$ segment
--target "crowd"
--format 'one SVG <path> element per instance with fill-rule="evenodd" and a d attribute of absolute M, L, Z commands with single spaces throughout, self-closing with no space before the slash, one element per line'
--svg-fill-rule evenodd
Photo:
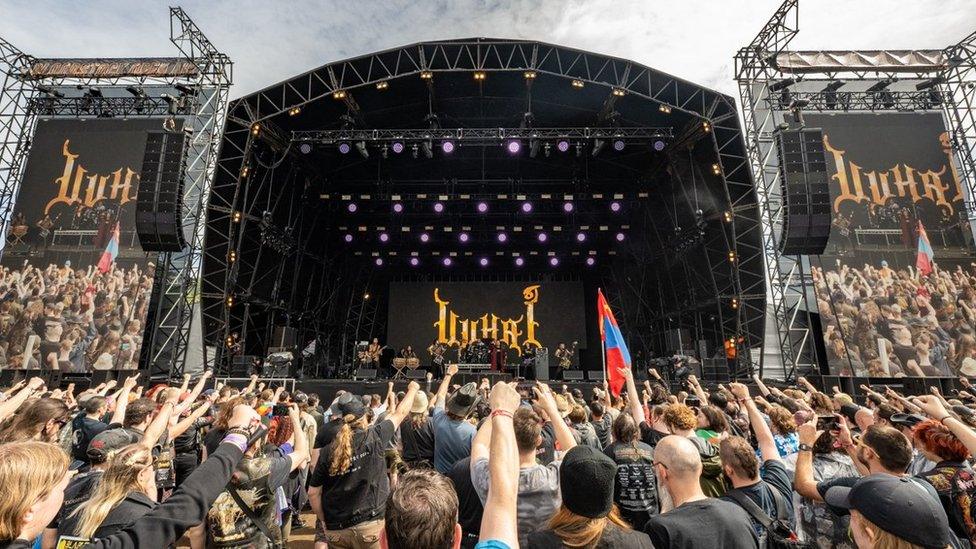
<path fill-rule="evenodd" d="M 936 265 L 933 273 L 920 278 L 911 267 L 893 269 L 883 260 L 878 267 L 867 264 L 860 268 L 838 262 L 832 268 L 812 267 L 812 275 L 822 322 L 827 359 L 832 373 L 839 375 L 870 377 L 935 376 L 945 377 L 976 376 L 976 264 L 970 264 L 966 270 L 961 265 L 949 270 L 942 270 Z"/>
<path fill-rule="evenodd" d="M 20 269 L 0 266 L 0 369 L 57 369 L 78 373 L 92 370 L 133 369 L 137 367 L 143 336 L 143 327 L 152 288 L 153 265 L 119 268 L 114 262 L 109 272 L 101 273 L 96 267 L 73 268 L 69 260 L 62 265 L 50 265 L 41 269 L 26 263 Z"/>
<path fill-rule="evenodd" d="M 316 548 L 579 548 L 756 547 L 963 548 L 976 541 L 976 476 L 970 464 L 976 448 L 976 389 L 947 397 L 939 393 L 913 397 L 863 386 L 863 403 L 835 389 L 823 393 L 801 377 L 799 387 L 776 389 L 755 377 L 753 387 L 737 383 L 706 388 L 692 376 L 685 389 L 673 395 L 654 370 L 640 387 L 624 369 L 625 389 L 619 396 L 597 386 L 590 396 L 537 382 L 453 384 L 457 367 L 450 367 L 434 392 L 430 376 L 425 391 L 415 381 L 398 393 L 390 382 L 386 396 L 339 392 L 330 403 L 320 403 L 317 396 L 268 387 L 255 376 L 244 389 L 213 384 L 207 372 L 192 384 L 142 386 L 137 375 L 84 390 L 47 388 L 37 377 L 0 392 L 0 547 L 77 548 L 171 547 L 271 548 L 287 546 L 297 529 L 314 529 Z M 310 508 L 316 524 L 305 524 L 300 515 Z"/>

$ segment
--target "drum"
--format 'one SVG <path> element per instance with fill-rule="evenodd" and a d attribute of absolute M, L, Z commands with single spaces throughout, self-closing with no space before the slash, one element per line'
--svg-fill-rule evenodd
<path fill-rule="evenodd" d="M 407 368 L 411 369 L 415 369 L 419 367 L 420 363 L 418 358 L 414 357 L 411 357 L 406 359 L 406 364 Z"/>
<path fill-rule="evenodd" d="M 402 368 L 406 366 L 406 361 L 408 360 L 402 357 L 397 357 L 393 359 L 392 363 L 395 368 Z"/>

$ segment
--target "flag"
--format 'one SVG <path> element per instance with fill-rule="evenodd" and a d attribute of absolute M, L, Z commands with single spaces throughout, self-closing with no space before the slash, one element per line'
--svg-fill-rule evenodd
<path fill-rule="evenodd" d="M 609 389 L 615 396 L 619 396 L 625 383 L 625 379 L 619 369 L 631 367 L 631 358 L 616 320 L 601 290 L 598 290 L 598 313 L 601 339 L 604 345 L 606 373 Z"/>
<path fill-rule="evenodd" d="M 916 262 L 916 266 L 919 276 L 925 276 L 933 272 L 934 253 L 929 241 L 923 224 L 920 220 L 918 223 L 918 246 Z"/>
<path fill-rule="evenodd" d="M 113 230 L 110 240 L 97 265 L 98 271 L 103 274 L 109 271 L 112 264 L 118 255 L 119 250 L 120 230 L 120 225 L 118 221 Z"/>

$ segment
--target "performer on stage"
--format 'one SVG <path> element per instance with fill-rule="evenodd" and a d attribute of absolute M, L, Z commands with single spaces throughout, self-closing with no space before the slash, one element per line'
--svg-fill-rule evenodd
<path fill-rule="evenodd" d="M 379 342 L 378 338 L 374 338 L 366 350 L 363 359 L 364 366 L 368 368 L 374 365 L 378 362 L 382 348 Z"/>
<path fill-rule="evenodd" d="M 557 365 L 559 369 L 560 380 L 564 378 L 564 372 L 572 367 L 572 361 L 578 342 L 574 341 L 571 348 L 567 348 L 566 343 L 560 343 L 554 353 L 554 356 L 557 360 Z"/>
<path fill-rule="evenodd" d="M 522 377 L 528 380 L 536 380 L 535 371 L 536 348 L 525 342 L 522 347 L 522 357 L 521 361 Z"/>
<path fill-rule="evenodd" d="M 443 373 L 445 358 L 446 347 L 436 339 L 428 346 L 427 351 L 431 358 L 429 369 L 429 373 L 438 378 L 442 377 Z"/>
<path fill-rule="evenodd" d="M 417 358 L 417 355 L 412 348 L 412 346 L 408 346 L 400 350 L 400 357 L 406 359 Z"/>

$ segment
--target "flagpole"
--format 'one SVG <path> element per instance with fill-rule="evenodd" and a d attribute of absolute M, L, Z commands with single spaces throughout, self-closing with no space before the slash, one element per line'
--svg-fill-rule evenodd
<path fill-rule="evenodd" d="M 601 352 L 602 368 L 605 380 L 609 385 L 609 377 L 606 362 L 606 348 L 605 339 L 603 336 L 603 326 L 602 322 L 603 312 L 601 309 L 598 313 L 598 322 L 601 323 L 599 328 L 601 335 Z M 598 288 L 598 293 L 601 298 L 602 296 L 602 288 Z M 598 296 L 598 303 L 600 300 Z"/>

